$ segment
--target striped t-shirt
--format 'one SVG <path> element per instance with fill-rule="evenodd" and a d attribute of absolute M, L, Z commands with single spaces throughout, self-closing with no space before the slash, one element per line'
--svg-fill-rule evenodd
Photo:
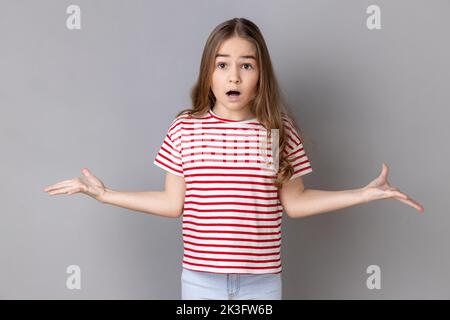
<path fill-rule="evenodd" d="M 266 148 L 261 147 L 267 142 L 265 129 L 256 118 L 242 121 L 230 120 L 219 116 L 210 109 L 200 119 L 184 114 L 177 117 L 170 125 L 162 145 L 153 163 L 167 171 L 185 178 L 186 189 L 182 221 L 182 232 L 184 251 L 182 266 L 187 269 L 205 272 L 251 274 L 278 273 L 282 272 L 281 257 L 281 228 L 283 208 L 280 201 L 277 188 L 273 185 L 276 175 L 271 151 L 274 144 L 266 144 Z M 293 179 L 313 171 L 297 132 L 287 116 L 283 114 L 283 120 L 288 136 L 288 143 L 285 152 L 294 169 Z"/>

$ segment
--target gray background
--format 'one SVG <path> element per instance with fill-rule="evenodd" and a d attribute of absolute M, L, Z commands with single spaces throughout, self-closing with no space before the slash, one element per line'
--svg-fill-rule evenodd
<path fill-rule="evenodd" d="M 179 299 L 182 251 L 181 220 L 153 216 L 99 203 L 84 195 L 50 196 L 42 191 L 45 186 L 80 175 L 85 165 L 111 189 L 131 191 L 163 190 L 165 172 L 151 164 L 176 113 L 190 106 L 189 91 L 196 78 L 205 39 L 217 24 L 234 17 L 247 17 L 259 26 L 266 40 L 282 90 L 293 107 L 295 118 L 306 135 L 305 143 L 314 171 L 303 178 L 307 189 L 342 190 L 362 187 L 380 174 L 383 160 L 390 166 L 389 181 L 426 207 L 424 215 L 397 200 L 384 200 L 300 219 L 283 218 L 283 299 L 450 299 L 448 211 L 449 147 L 448 103 L 450 96 L 449 1 L 146 1 L 0 1 L 0 126 L 1 130 L 0 299 Z M 66 285 L 66 267 L 73 264 L 81 266 L 82 290 L 67 290 Z M 372 4 L 380 5 L 382 29 L 371 31 L 366 28 L 366 8 Z M 81 30 L 68 30 L 66 9 L 71 3 L 81 6 Z M 366 268 L 373 264 L 381 267 L 381 290 L 368 290 Z"/>

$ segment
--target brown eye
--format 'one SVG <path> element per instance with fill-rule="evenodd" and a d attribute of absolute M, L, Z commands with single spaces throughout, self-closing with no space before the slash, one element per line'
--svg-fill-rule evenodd
<path fill-rule="evenodd" d="M 250 68 L 244 68 L 247 69 L 251 69 L 254 67 L 250 64 L 244 64 L 244 66 L 250 66 Z"/>
<path fill-rule="evenodd" d="M 220 63 L 217 65 L 220 69 L 220 66 L 226 64 L 224 63 Z"/>

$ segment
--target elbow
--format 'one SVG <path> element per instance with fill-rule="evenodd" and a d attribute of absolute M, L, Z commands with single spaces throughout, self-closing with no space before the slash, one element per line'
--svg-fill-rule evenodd
<path fill-rule="evenodd" d="M 296 209 L 295 203 L 292 201 L 284 201 L 283 208 L 284 212 L 286 213 L 289 218 L 300 218 L 301 216 L 301 215 L 299 211 L 297 207 Z"/>
<path fill-rule="evenodd" d="M 284 210 L 289 218 L 301 218 L 305 216 L 304 212 L 297 206 L 293 205 L 294 206 L 286 205 L 288 206 L 284 206 Z"/>
<path fill-rule="evenodd" d="M 284 205 L 283 207 L 284 211 L 290 219 L 291 218 L 295 218 L 297 217 L 294 213 L 291 207 Z"/>
<path fill-rule="evenodd" d="M 286 214 L 291 218 L 298 218 L 302 217 L 301 213 L 303 205 L 303 201 L 302 198 L 304 194 L 305 190 L 303 186 L 298 186 L 294 184 L 288 184 L 279 192 L 280 201 Z M 299 180 L 293 179 L 298 183 Z"/>
<path fill-rule="evenodd" d="M 174 214 L 173 213 L 173 218 L 179 218 L 183 215 L 184 207 L 184 201 L 181 205 L 177 206 L 177 208 L 173 210 Z"/>
<path fill-rule="evenodd" d="M 176 196 L 178 195 L 173 196 L 173 195 L 169 193 L 165 193 L 166 196 L 165 201 L 165 212 L 166 210 L 165 216 L 166 216 L 170 218 L 178 218 L 183 215 L 184 205 L 184 200 L 183 198 L 180 202 L 180 197 Z"/>
<path fill-rule="evenodd" d="M 182 216 L 182 210 L 180 210 L 177 208 L 175 208 L 171 207 L 170 210 L 169 209 L 165 215 L 167 216 L 167 217 L 176 219 Z"/>
<path fill-rule="evenodd" d="M 181 217 L 183 212 L 182 210 L 178 212 L 176 212 L 176 214 L 172 217 L 176 219 L 177 219 Z"/>
<path fill-rule="evenodd" d="M 293 211 L 285 210 L 286 213 L 289 218 L 301 218 L 302 216 L 297 213 L 298 214 L 291 212 Z"/>

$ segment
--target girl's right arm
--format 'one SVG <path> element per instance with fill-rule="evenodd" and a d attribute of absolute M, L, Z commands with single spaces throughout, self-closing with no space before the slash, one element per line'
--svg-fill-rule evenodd
<path fill-rule="evenodd" d="M 104 184 L 87 169 L 82 169 L 85 179 L 77 178 L 60 182 L 43 190 L 51 195 L 62 194 L 72 194 L 80 192 L 90 196 L 95 199 L 103 203 L 119 206 L 128 209 L 156 215 L 174 218 L 180 217 L 183 210 L 185 191 L 185 184 L 184 177 L 180 177 L 167 172 L 165 182 L 165 191 L 150 191 L 136 192 L 116 191 L 105 187 Z"/>

